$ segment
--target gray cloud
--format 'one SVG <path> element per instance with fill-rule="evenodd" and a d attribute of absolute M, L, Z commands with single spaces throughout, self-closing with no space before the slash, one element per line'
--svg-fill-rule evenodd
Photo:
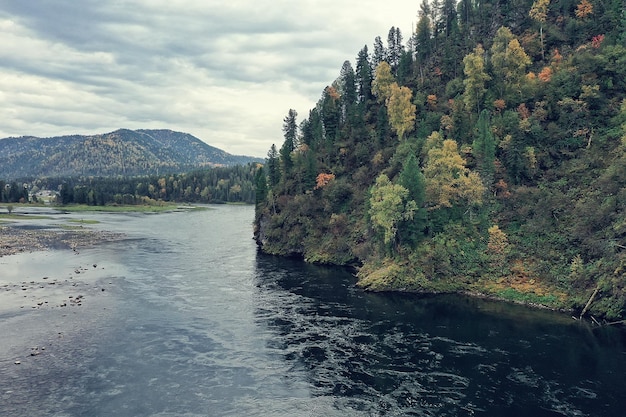
<path fill-rule="evenodd" d="M 337 77 L 344 60 L 353 62 L 358 50 L 378 36 L 385 38 L 390 26 L 399 26 L 408 38 L 419 4 L 403 0 L 391 7 L 376 1 L 323 0 L 298 2 L 279 0 L 232 0 L 228 3 L 209 0 L 124 0 L 112 2 L 99 0 L 34 0 L 24 1 L 0 0 L 0 110 L 3 115 L 0 124 L 0 137 L 25 135 L 48 136 L 77 133 L 100 133 L 121 128 L 168 128 L 188 132 L 231 153 L 264 156 L 272 143 L 282 144 L 282 119 L 291 107 L 304 117 L 319 98 L 323 89 Z"/>

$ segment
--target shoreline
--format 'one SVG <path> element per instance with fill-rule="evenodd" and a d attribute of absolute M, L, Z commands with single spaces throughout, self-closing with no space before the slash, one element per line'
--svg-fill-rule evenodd
<path fill-rule="evenodd" d="M 106 291 L 95 281 L 108 273 L 100 263 L 107 264 L 106 260 L 94 259 L 86 253 L 81 255 L 80 249 L 91 249 L 103 243 L 114 241 L 125 236 L 119 233 L 81 228 L 67 230 L 57 226 L 28 228 L 7 224 L 0 226 L 0 315 L 13 311 L 81 305 L 84 298 L 78 290 L 85 292 L 96 288 L 101 291 Z"/>
<path fill-rule="evenodd" d="M 97 231 L 79 228 L 81 229 L 66 230 L 59 228 L 45 228 L 27 229 L 20 227 L 16 227 L 10 224 L 0 225 L 0 257 L 8 256 L 17 254 L 58 249 L 71 249 L 75 251 L 79 248 L 84 247 L 92 247 L 100 243 L 111 241 L 121 238 L 122 234 L 104 231 Z"/>

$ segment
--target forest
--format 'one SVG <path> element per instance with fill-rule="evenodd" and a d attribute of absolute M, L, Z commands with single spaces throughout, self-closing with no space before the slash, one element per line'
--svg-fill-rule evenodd
<path fill-rule="evenodd" d="M 153 205 L 165 202 L 220 203 L 240 203 L 253 204 L 255 200 L 255 176 L 259 164 L 251 164 L 201 169 L 181 174 L 123 177 L 75 177 L 39 178 L 6 184 L 1 180 L 2 191 L 0 202 L 29 202 L 29 194 L 36 195 L 39 190 L 52 190 L 58 193 L 55 203 L 60 205 L 73 204 L 82 204 L 95 206 L 114 205 Z"/>
<path fill-rule="evenodd" d="M 282 145 L 269 148 L 267 162 L 256 176 L 255 237 L 262 251 L 271 254 L 302 257 L 307 262 L 355 266 L 360 286 L 374 291 L 463 292 L 569 311 L 576 317 L 613 322 L 625 319 L 626 296 L 626 14 L 623 0 L 461 0 L 421 1 L 414 30 L 405 38 L 399 29 L 391 26 L 385 43 L 380 36 L 357 52 L 354 66 L 348 59 L 340 69 L 338 78 L 324 88 L 318 102 L 300 122 L 296 110 L 290 109 L 283 121 Z"/>

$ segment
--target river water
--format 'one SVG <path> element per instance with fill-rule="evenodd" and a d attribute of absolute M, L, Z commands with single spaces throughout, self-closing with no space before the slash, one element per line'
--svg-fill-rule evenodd
<path fill-rule="evenodd" d="M 125 233 L 125 238 L 86 249 L 32 253 L 0 258 L 0 283 L 4 289 L 0 311 L 0 416 L 546 416 L 623 416 L 626 405 L 626 336 L 617 328 L 591 328 L 561 314 L 457 296 L 424 297 L 365 293 L 356 288 L 350 271 L 258 254 L 251 233 L 253 207 L 217 206 L 209 210 L 157 214 L 64 214 L 53 221 L 57 223 L 73 218 L 98 219 L 100 223 L 88 227 Z"/>

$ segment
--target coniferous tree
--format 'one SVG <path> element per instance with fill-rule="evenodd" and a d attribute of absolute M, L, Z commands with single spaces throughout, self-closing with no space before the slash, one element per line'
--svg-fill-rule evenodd
<path fill-rule="evenodd" d="M 432 36 L 430 14 L 430 7 L 427 0 L 423 0 L 420 8 L 419 17 L 414 36 L 414 46 L 418 64 L 422 67 L 431 53 L 432 49 Z"/>
<path fill-rule="evenodd" d="M 336 141 L 340 125 L 341 117 L 340 94 L 334 86 L 328 86 L 324 91 L 321 101 L 320 112 L 324 135 L 325 143 L 328 150 Z"/>
<path fill-rule="evenodd" d="M 341 114 L 342 118 L 342 123 L 345 123 L 352 116 L 354 107 L 357 101 L 356 78 L 355 73 L 350 62 L 345 60 L 340 72 L 340 89 L 342 110 Z"/>
<path fill-rule="evenodd" d="M 357 89 L 357 96 L 360 103 L 367 103 L 372 99 L 371 86 L 373 78 L 371 66 L 369 60 L 369 55 L 367 45 L 365 45 L 358 53 L 356 64 L 356 73 L 355 73 Z"/>
<path fill-rule="evenodd" d="M 272 145 L 268 154 L 267 166 L 268 176 L 270 187 L 274 187 L 278 185 L 280 181 L 281 177 L 280 166 L 280 156 L 274 143 Z"/>
<path fill-rule="evenodd" d="M 387 59 L 387 51 L 383 44 L 382 39 L 378 35 L 374 41 L 374 49 L 372 57 L 372 62 L 371 66 L 373 71 L 375 71 L 379 64 Z"/>
<path fill-rule="evenodd" d="M 257 171 L 255 177 L 255 199 L 257 207 L 264 203 L 267 197 L 268 190 L 267 177 L 264 169 L 261 166 Z"/>
<path fill-rule="evenodd" d="M 472 147 L 472 151 L 477 161 L 478 169 L 481 176 L 486 186 L 489 187 L 493 181 L 493 177 L 495 170 L 495 140 L 490 126 L 489 111 L 487 110 L 482 110 L 477 123 L 476 135 Z"/>
<path fill-rule="evenodd" d="M 400 229 L 400 235 L 401 241 L 404 241 L 412 245 L 420 241 L 424 236 L 424 231 L 427 226 L 427 211 L 425 207 L 426 194 L 426 183 L 425 178 L 419 166 L 418 160 L 413 152 L 411 151 L 404 162 L 403 167 L 398 177 L 398 183 L 409 191 L 407 199 L 415 202 L 415 213 L 412 219 L 407 219 Z"/>
<path fill-rule="evenodd" d="M 387 63 L 391 66 L 392 72 L 396 72 L 398 68 L 400 63 L 400 59 L 404 50 L 402 43 L 403 38 L 400 29 L 392 26 L 388 32 L 387 45 L 387 54 L 386 59 Z"/>
<path fill-rule="evenodd" d="M 285 117 L 283 125 L 284 141 L 280 151 L 280 158 L 282 170 L 282 176 L 287 179 L 293 166 L 292 153 L 296 148 L 297 144 L 297 111 L 290 109 L 287 116 Z"/>

